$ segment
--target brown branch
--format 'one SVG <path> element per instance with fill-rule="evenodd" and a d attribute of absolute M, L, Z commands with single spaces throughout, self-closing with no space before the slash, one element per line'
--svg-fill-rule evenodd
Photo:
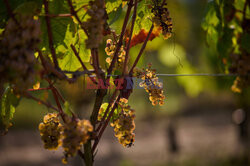
<path fill-rule="evenodd" d="M 96 97 L 94 107 L 92 113 L 90 117 L 91 124 L 93 125 L 95 131 L 95 127 L 99 111 L 100 108 L 104 98 L 107 92 L 107 90 L 105 89 L 98 89 L 96 95 Z M 93 155 L 91 145 L 92 145 L 91 143 L 91 139 L 89 139 L 85 145 L 84 143 L 84 153 L 85 159 L 84 157 L 86 165 L 92 165 L 93 161 Z"/>
<path fill-rule="evenodd" d="M 84 64 L 79 55 L 75 47 L 71 44 L 71 48 L 73 51 L 75 55 L 78 59 L 85 72 L 87 72 L 88 75 L 91 80 L 94 84 L 97 84 L 97 82 L 92 76 L 91 78 L 91 73 L 90 72 Z"/>
<path fill-rule="evenodd" d="M 141 57 L 144 50 L 146 46 L 150 36 L 153 30 L 154 26 L 153 23 L 152 25 L 144 42 L 136 59 L 131 69 L 130 70 L 129 75 L 131 75 L 133 71 L 133 70 L 137 64 Z"/>
<path fill-rule="evenodd" d="M 133 33 L 133 31 L 135 23 L 137 11 L 137 0 L 135 0 L 134 10 L 133 15 L 131 28 L 130 33 L 129 40 L 126 47 L 126 52 L 124 64 L 123 69 L 122 76 L 124 76 L 126 71 L 128 60 L 130 45 Z"/>
<path fill-rule="evenodd" d="M 96 132 L 99 132 L 100 128 L 101 130 L 102 124 L 104 124 L 105 120 L 110 108 L 112 105 L 117 94 L 118 90 L 118 89 L 117 87 L 111 98 L 108 104 L 108 106 L 105 111 L 100 123 L 96 130 Z"/>
<path fill-rule="evenodd" d="M 77 14 L 80 10 L 89 6 L 90 5 L 86 4 L 82 6 L 76 10 L 76 12 Z"/>
<path fill-rule="evenodd" d="M 46 87 L 48 88 L 43 88 L 33 89 L 29 89 L 26 91 L 35 91 L 46 90 L 50 90 L 52 88 L 50 87 Z"/>
<path fill-rule="evenodd" d="M 49 103 L 48 103 L 33 96 L 29 93 L 27 92 L 25 92 L 24 95 L 26 98 L 32 99 L 46 106 L 47 107 L 52 109 L 58 112 L 60 112 L 59 109 L 58 109 Z"/>
<path fill-rule="evenodd" d="M 45 59 L 43 56 L 41 51 L 39 50 L 37 50 L 39 55 L 39 57 L 43 66 L 44 70 L 48 73 L 46 74 L 52 73 L 60 79 L 63 79 L 61 80 L 65 79 L 70 83 L 74 82 L 74 79 L 71 79 L 66 76 L 62 71 L 57 69 L 46 60 Z"/>
<path fill-rule="evenodd" d="M 75 17 L 78 22 L 83 30 L 87 36 L 88 38 L 89 36 L 89 35 L 86 29 L 83 25 L 80 19 L 77 14 L 77 13 L 74 8 L 71 0 L 67 0 L 68 4 L 69 5 L 71 14 Z"/>
<path fill-rule="evenodd" d="M 74 15 L 70 14 L 66 13 L 67 14 L 49 14 L 39 15 L 41 16 L 45 16 L 53 18 L 56 17 L 71 17 Z"/>
<path fill-rule="evenodd" d="M 105 123 L 101 129 L 98 136 L 97 135 L 97 139 L 96 139 L 92 148 L 92 152 L 93 154 L 95 150 L 99 142 L 99 141 L 101 138 L 110 120 L 114 112 L 117 107 L 117 103 L 120 99 L 120 95 L 115 101 L 114 107 L 113 105 L 111 112 L 110 110 L 110 112 L 109 116 L 108 116 L 106 121 L 105 122 Z"/>
<path fill-rule="evenodd" d="M 96 75 L 98 79 L 103 79 L 104 81 L 104 77 L 100 75 L 103 75 L 104 73 L 100 70 L 99 61 L 98 50 L 93 48 L 92 50 L 91 48 L 91 54 L 93 62 L 93 64 L 92 65 L 95 71 Z"/>
<path fill-rule="evenodd" d="M 47 28 L 48 33 L 49 47 L 51 51 L 53 61 L 56 69 L 59 69 L 58 61 L 57 60 L 56 53 L 54 48 L 53 37 L 51 25 L 50 19 L 48 15 L 49 13 L 49 8 L 48 4 L 49 6 L 48 0 L 44 0 L 45 13 L 46 15 L 45 17 Z"/>
<path fill-rule="evenodd" d="M 130 0 L 128 4 L 127 12 L 125 17 L 122 29 L 118 43 L 115 51 L 114 56 L 111 63 L 110 67 L 108 69 L 108 74 L 107 79 L 109 79 L 111 73 L 114 67 L 118 57 L 118 54 L 122 45 L 123 39 L 123 37 L 125 33 L 126 28 L 129 18 L 130 13 L 133 5 L 133 0 Z"/>

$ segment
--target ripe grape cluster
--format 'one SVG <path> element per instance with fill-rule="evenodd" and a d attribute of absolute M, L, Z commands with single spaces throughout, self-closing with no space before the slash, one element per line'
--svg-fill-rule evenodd
<path fill-rule="evenodd" d="M 140 70 L 136 68 L 135 67 L 134 74 L 134 75 L 138 77 L 144 81 L 140 82 L 139 86 L 144 88 L 149 95 L 149 99 L 154 107 L 156 105 L 159 104 L 161 107 L 164 103 L 164 101 L 165 97 L 163 93 L 163 84 L 160 82 L 159 81 L 157 76 L 156 75 L 156 70 L 152 69 L 151 68 L 151 64 L 149 64 L 147 69 Z"/>
<path fill-rule="evenodd" d="M 172 19 L 170 18 L 170 14 L 167 7 L 165 6 L 167 5 L 166 3 L 162 6 L 158 1 L 157 3 L 155 2 L 153 9 L 152 7 L 152 12 L 154 15 L 152 19 L 155 26 L 161 28 L 164 39 L 167 39 L 171 37 L 172 33 Z"/>
<path fill-rule="evenodd" d="M 61 136 L 62 126 L 60 123 L 58 115 L 55 113 L 50 113 L 46 115 L 45 115 L 42 123 L 39 124 L 39 129 L 42 141 L 44 142 L 44 147 L 45 149 L 54 150 L 58 148 L 61 144 Z"/>
<path fill-rule="evenodd" d="M 12 19 L 9 20 L 2 35 L 0 37 L 0 72 L 1 78 L 3 82 L 8 82 L 15 86 L 15 90 L 21 92 L 26 89 L 34 83 L 37 66 L 36 65 L 36 60 L 34 54 L 35 50 L 40 42 L 40 35 L 41 33 L 40 28 L 40 24 L 38 20 L 34 20 L 32 16 L 24 16 L 20 15 L 18 18 L 18 24 Z"/>
<path fill-rule="evenodd" d="M 63 134 L 63 138 L 62 145 L 64 150 L 64 154 L 65 156 L 62 161 L 62 162 L 66 164 L 67 162 L 68 157 L 73 157 L 81 147 L 84 143 L 85 144 L 90 137 L 89 132 L 91 132 L 93 131 L 93 127 L 89 121 L 87 120 L 78 120 L 78 121 L 71 119 L 72 120 L 68 120 L 68 122 L 64 125 Z"/>
<path fill-rule="evenodd" d="M 245 87 L 250 84 L 250 76 L 249 78 L 250 70 L 250 56 L 246 54 L 232 54 L 231 56 L 232 60 L 232 64 L 229 70 L 230 70 L 231 73 L 239 74 L 239 75 L 235 80 L 233 85 L 232 88 L 233 91 L 236 92 L 240 93 L 244 87 Z"/>
<path fill-rule="evenodd" d="M 104 26 L 106 20 L 105 11 L 105 5 L 103 0 L 96 0 L 92 1 L 89 1 L 89 3 L 90 9 L 87 10 L 87 14 L 91 17 L 85 22 L 83 22 L 84 28 L 85 26 L 87 30 L 89 35 L 85 42 L 86 42 L 86 47 L 90 49 L 94 48 L 98 48 L 100 43 L 102 42 Z"/>
<path fill-rule="evenodd" d="M 114 127 L 115 136 L 118 138 L 119 143 L 123 145 L 124 147 L 128 147 L 132 146 L 134 141 L 135 141 L 135 134 L 133 133 L 135 128 L 135 122 L 134 124 L 135 115 L 135 111 L 127 104 L 128 100 L 124 98 L 121 98 L 119 102 L 119 106 L 121 107 L 121 111 L 119 114 L 118 118 L 111 123 L 111 126 Z"/>
<path fill-rule="evenodd" d="M 61 124 L 57 113 L 50 113 L 46 115 L 45 115 L 42 123 L 40 123 L 39 128 L 40 133 L 42 141 L 44 142 L 44 148 L 47 149 L 52 150 L 56 150 L 61 144 L 64 150 L 64 157 L 62 160 L 63 163 L 66 164 L 68 160 L 68 157 L 73 157 L 81 147 L 84 143 L 85 144 L 90 137 L 90 132 L 94 131 L 93 130 L 93 127 L 89 121 L 87 120 L 80 120 L 72 118 L 71 118 L 67 116 L 64 117 L 65 123 L 64 125 Z"/>
<path fill-rule="evenodd" d="M 114 55 L 116 48 L 116 44 L 118 44 L 110 39 L 109 38 L 106 42 L 106 46 L 105 51 L 106 53 L 109 57 L 106 58 L 106 62 L 110 65 L 114 56 Z M 117 66 L 115 66 L 119 69 L 123 67 L 123 64 L 125 60 L 125 55 L 126 53 L 123 46 L 122 45 L 119 51 L 117 61 Z"/>

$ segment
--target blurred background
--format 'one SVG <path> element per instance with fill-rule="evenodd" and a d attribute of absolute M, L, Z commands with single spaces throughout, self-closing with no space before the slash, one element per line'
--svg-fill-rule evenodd
<path fill-rule="evenodd" d="M 135 89 L 128 103 L 136 110 L 136 139 L 133 147 L 125 148 L 118 142 L 111 127 L 107 128 L 99 145 L 95 160 L 95 166 L 195 166 L 249 166 L 249 134 L 246 129 L 246 112 L 250 104 L 248 100 L 250 96 L 247 90 L 242 94 L 235 94 L 230 91 L 235 77 L 189 76 L 180 76 L 176 77 L 164 76 L 158 76 L 163 82 L 166 99 L 164 106 L 152 106 L 144 89 Z M 172 37 L 166 41 L 161 37 L 149 42 L 143 57 L 139 63 L 139 67 L 146 67 L 148 63 L 152 63 L 158 74 L 184 74 L 207 73 L 224 73 L 222 62 L 213 51 L 205 42 L 205 33 L 200 26 L 205 12 L 206 0 L 167 0 L 168 6 L 173 22 L 174 32 Z M 62 165 L 61 160 L 63 156 L 62 149 L 55 151 L 45 150 L 38 131 L 38 126 L 45 114 L 52 111 L 35 102 L 27 99 L 23 99 L 18 107 L 14 118 L 13 125 L 6 136 L 0 138 L 0 166 L 53 166 Z M 88 118 L 92 109 L 95 95 L 95 91 L 85 89 L 86 83 L 82 77 L 76 85 L 70 85 L 65 82 L 58 82 L 57 85 L 66 99 L 71 105 L 72 110 L 82 118 Z M 53 101 L 52 96 L 46 92 L 32 92 L 35 96 Z M 68 165 L 77 166 L 84 163 L 77 157 L 70 160 Z M 141 44 L 131 49 L 131 61 L 135 58 L 141 46 Z M 104 45 L 102 51 L 103 59 L 103 68 L 105 68 Z M 122 23 L 118 22 L 112 26 L 120 27 Z M 41 87 L 47 86 L 42 81 Z"/>

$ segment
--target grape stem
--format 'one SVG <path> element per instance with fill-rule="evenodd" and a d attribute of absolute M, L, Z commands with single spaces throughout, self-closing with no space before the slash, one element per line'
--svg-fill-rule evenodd
<path fill-rule="evenodd" d="M 120 99 L 120 94 L 117 99 L 116 98 L 115 103 L 107 118 L 107 119 L 104 124 L 100 131 L 98 136 L 97 137 L 95 141 L 92 149 L 92 153 L 94 153 L 95 150 L 99 142 L 99 141 L 101 138 L 110 120 L 114 112 L 117 107 L 118 104 L 117 103 Z"/>
<path fill-rule="evenodd" d="M 46 90 L 50 90 L 52 88 L 50 87 L 46 87 L 48 88 L 43 88 L 33 89 L 29 89 L 26 91 L 37 91 Z"/>
<path fill-rule="evenodd" d="M 96 130 L 96 132 L 99 132 L 100 128 L 101 130 L 102 124 L 104 124 L 105 120 L 110 108 L 112 105 L 116 96 L 117 96 L 118 89 L 116 87 L 116 89 L 111 98 L 105 111 L 100 123 Z"/>
<path fill-rule="evenodd" d="M 79 61 L 82 66 L 82 67 L 84 70 L 85 71 L 86 71 L 89 77 L 94 84 L 97 84 L 96 80 L 92 77 L 90 77 L 91 75 L 89 71 L 85 65 L 84 64 L 79 55 L 79 54 L 76 49 L 74 45 L 71 44 L 71 48 L 73 51 L 75 55 Z"/>
<path fill-rule="evenodd" d="M 86 29 L 83 25 L 80 19 L 77 14 L 77 13 L 74 8 L 71 0 L 67 0 L 68 4 L 69 5 L 71 14 L 75 17 L 78 22 L 83 30 L 87 36 L 88 38 L 89 36 L 89 35 Z"/>
<path fill-rule="evenodd" d="M 126 47 L 126 52 L 124 64 L 123 69 L 122 76 L 124 76 L 126 71 L 128 60 L 130 45 L 133 33 L 133 31 L 135 23 L 137 11 L 137 0 L 135 0 L 134 9 L 132 20 L 132 23 L 130 33 L 129 40 Z"/>
<path fill-rule="evenodd" d="M 133 72 L 133 70 L 138 63 L 146 46 L 150 36 L 153 30 L 154 26 L 153 23 L 146 38 L 143 44 L 137 57 L 132 67 L 129 72 L 129 74 L 130 76 Z"/>
<path fill-rule="evenodd" d="M 30 94 L 31 93 L 25 92 L 24 95 L 26 98 L 32 99 L 38 102 L 39 103 L 40 103 L 46 106 L 47 107 L 52 109 L 58 112 L 59 112 L 59 109 L 58 109 L 51 104 L 52 103 L 46 102 L 35 97 Z"/>
<path fill-rule="evenodd" d="M 108 72 L 107 80 L 108 79 L 110 78 L 111 71 L 112 72 L 118 57 L 118 54 L 122 45 L 123 37 L 125 33 L 126 28 L 129 18 L 130 13 L 133 6 L 133 0 L 130 0 L 128 4 L 128 6 L 126 14 L 123 25 L 119 40 L 117 45 L 116 48 L 113 59 L 112 60 L 110 67 L 109 67 L 107 72 Z"/>
<path fill-rule="evenodd" d="M 53 35 L 51 26 L 50 17 L 48 16 L 49 12 L 49 4 L 47 0 L 44 0 L 45 15 L 46 13 L 45 17 L 47 28 L 48 33 L 49 47 L 51 51 L 53 61 L 56 69 L 59 69 L 58 61 L 57 60 L 56 53 L 54 47 L 53 39 Z"/>
<path fill-rule="evenodd" d="M 41 16 L 45 16 L 53 18 L 56 17 L 72 17 L 72 14 L 67 13 L 65 14 L 51 14 L 39 15 Z"/>

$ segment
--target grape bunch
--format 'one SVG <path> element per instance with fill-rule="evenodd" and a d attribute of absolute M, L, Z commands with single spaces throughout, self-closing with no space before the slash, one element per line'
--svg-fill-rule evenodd
<path fill-rule="evenodd" d="M 229 69 L 231 73 L 239 74 L 240 75 L 236 78 L 232 87 L 232 91 L 240 93 L 244 87 L 245 87 L 250 84 L 250 76 L 249 78 L 250 70 L 250 55 L 246 54 L 232 54 L 231 56 L 232 62 L 231 67 Z"/>
<path fill-rule="evenodd" d="M 157 76 L 156 75 L 156 70 L 152 69 L 151 68 L 151 64 L 149 64 L 147 69 L 139 70 L 135 68 L 134 73 L 134 75 L 143 80 L 140 82 L 139 86 L 144 88 L 147 93 L 149 93 L 149 99 L 154 107 L 155 106 L 158 104 L 161 106 L 165 103 L 164 102 L 165 97 L 163 93 L 163 84 L 160 82 L 159 81 Z"/>
<path fill-rule="evenodd" d="M 171 37 L 172 33 L 172 19 L 170 18 L 170 14 L 167 7 L 166 6 L 166 2 L 163 6 L 157 1 L 159 0 L 155 0 L 154 5 L 152 9 L 152 12 L 154 15 L 152 19 L 154 24 L 156 27 L 161 29 L 164 39 L 167 39 Z"/>
<path fill-rule="evenodd" d="M 105 51 L 106 53 L 109 57 L 106 58 L 106 62 L 110 65 L 114 56 L 114 55 L 116 48 L 116 44 L 118 43 L 111 41 L 113 40 L 109 39 L 106 42 L 106 46 Z M 117 67 L 118 69 L 122 68 L 125 60 L 125 55 L 126 53 L 123 46 L 122 45 L 118 53 L 117 63 Z"/>
<path fill-rule="evenodd" d="M 50 113 L 46 115 L 45 115 L 42 123 L 39 124 L 39 129 L 41 138 L 44 143 L 44 148 L 47 149 L 52 150 L 56 150 L 61 144 L 61 138 L 62 126 L 60 123 L 58 115 L 55 113 Z"/>
<path fill-rule="evenodd" d="M 103 38 L 103 34 L 104 26 L 106 21 L 105 10 L 105 4 L 103 0 L 96 0 L 92 1 L 89 1 L 89 3 L 90 9 L 87 10 L 87 14 L 91 17 L 85 22 L 83 22 L 83 26 L 86 27 L 87 31 L 89 35 L 85 42 L 86 42 L 86 47 L 90 49 L 94 48 L 98 48 L 100 43 L 101 43 Z"/>
<path fill-rule="evenodd" d="M 133 133 L 135 129 L 135 125 L 134 121 L 135 117 L 135 112 L 133 109 L 132 110 L 128 104 L 127 105 L 128 100 L 124 98 L 121 98 L 118 105 L 121 107 L 121 111 L 119 114 L 118 118 L 111 123 L 111 125 L 114 129 L 115 135 L 117 138 L 120 144 L 121 144 L 125 147 L 129 147 L 133 145 L 133 143 L 135 140 L 135 134 Z"/>
<path fill-rule="evenodd" d="M 81 147 L 84 143 L 85 144 L 90 137 L 90 132 L 94 131 L 93 130 L 93 127 L 90 122 L 91 121 L 85 120 L 80 120 L 68 119 L 64 126 L 63 133 L 62 146 L 64 150 L 64 156 L 65 156 L 62 161 L 62 162 L 66 164 L 68 159 L 68 157 L 73 157 Z"/>
<path fill-rule="evenodd" d="M 34 84 L 36 71 L 37 71 L 37 67 L 36 60 L 34 54 L 35 50 L 40 42 L 40 34 L 41 34 L 39 21 L 34 19 L 30 16 L 19 15 L 17 24 L 13 19 L 9 20 L 2 35 L 0 37 L 0 68 L 1 82 L 7 82 L 14 85 L 16 91 L 21 92 L 25 90 L 30 86 Z"/>

